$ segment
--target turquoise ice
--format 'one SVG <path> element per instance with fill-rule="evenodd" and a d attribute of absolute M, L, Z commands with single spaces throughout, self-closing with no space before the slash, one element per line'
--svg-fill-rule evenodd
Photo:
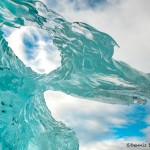
<path fill-rule="evenodd" d="M 127 105 L 136 103 L 141 104 L 145 104 L 150 98 L 150 75 L 141 72 L 131 67 L 127 64 L 123 62 L 114 60 L 112 57 L 114 52 L 114 46 L 118 46 L 114 39 L 107 34 L 99 31 L 87 24 L 79 22 L 70 23 L 61 16 L 48 8 L 42 2 L 31 0 L 0 0 L 0 27 L 20 28 L 22 26 L 32 26 L 40 28 L 46 31 L 53 40 L 53 43 L 61 53 L 61 66 L 48 74 L 39 74 L 35 72 L 30 68 L 25 66 L 22 61 L 17 58 L 11 49 L 3 34 L 2 29 L 0 32 L 0 142 L 3 150 L 41 150 L 45 149 L 54 150 L 78 150 L 79 146 L 78 141 L 73 130 L 66 127 L 63 123 L 55 121 L 48 109 L 45 103 L 43 94 L 46 90 L 61 91 L 65 93 L 83 98 L 114 104 L 125 104 Z"/>

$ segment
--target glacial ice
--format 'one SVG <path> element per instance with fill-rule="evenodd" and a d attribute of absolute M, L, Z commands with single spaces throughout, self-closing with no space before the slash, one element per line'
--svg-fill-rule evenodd
<path fill-rule="evenodd" d="M 131 67 L 127 64 L 123 62 L 114 60 L 112 57 L 114 52 L 114 46 L 118 46 L 114 39 L 107 34 L 99 31 L 87 24 L 80 22 L 71 23 L 55 12 L 47 8 L 44 4 L 39 1 L 31 0 L 0 0 L 0 27 L 13 28 L 19 28 L 22 26 L 34 26 L 42 29 L 48 32 L 49 36 L 53 39 L 53 43 L 61 53 L 61 66 L 48 74 L 39 74 L 35 72 L 29 67 L 25 66 L 21 60 L 15 55 L 5 38 L 1 28 L 0 35 L 0 144 L 3 150 L 25 150 L 30 149 L 43 150 L 78 150 L 79 146 L 78 141 L 73 130 L 66 127 L 63 123 L 55 121 L 45 103 L 43 94 L 46 90 L 61 91 L 68 94 L 81 97 L 92 100 L 115 104 L 125 104 L 127 105 L 136 103 L 141 104 L 145 104 L 150 98 L 150 75 L 139 71 Z"/>

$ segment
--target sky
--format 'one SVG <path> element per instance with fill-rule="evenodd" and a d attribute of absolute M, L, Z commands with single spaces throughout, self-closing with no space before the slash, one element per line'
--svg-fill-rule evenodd
<path fill-rule="evenodd" d="M 135 149 L 127 147 L 127 143 L 133 143 L 137 144 L 148 143 L 150 139 L 150 120 L 149 103 L 144 106 L 135 105 L 129 106 L 107 104 L 78 98 L 60 92 L 48 91 L 44 94 L 47 105 L 55 119 L 61 121 L 74 130 L 79 140 L 80 146 L 80 150 L 120 150 Z M 149 42 L 150 36 L 150 8 L 149 10 L 150 0 L 141 1 L 143 0 L 64 0 L 42 0 L 49 8 L 59 13 L 71 22 L 78 21 L 87 23 L 93 26 L 99 30 L 107 33 L 113 37 L 116 40 L 120 47 L 115 49 L 114 59 L 124 61 L 135 68 L 147 73 L 150 72 L 150 46 Z M 42 73 L 47 73 L 57 68 L 60 64 L 61 59 L 59 51 L 51 44 L 52 40 L 47 33 L 39 29 L 32 27 L 22 27 L 21 29 L 17 29 L 10 33 L 5 33 L 10 45 L 18 57 L 27 65 L 37 72 Z M 148 145 L 147 148 L 140 148 L 140 150 L 145 149 L 149 149 Z"/>

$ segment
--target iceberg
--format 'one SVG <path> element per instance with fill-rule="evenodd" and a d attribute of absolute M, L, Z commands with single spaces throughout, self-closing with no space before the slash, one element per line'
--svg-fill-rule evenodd
<path fill-rule="evenodd" d="M 69 22 L 60 15 L 45 6 L 42 2 L 33 0 L 2 0 L 0 3 L 0 82 L 0 144 L 3 150 L 53 150 L 79 150 L 79 145 L 78 140 L 73 130 L 67 127 L 61 122 L 56 121 L 52 116 L 46 105 L 43 94 L 46 90 L 60 91 L 70 95 L 97 101 L 114 104 L 130 105 L 131 104 L 145 104 L 150 98 L 150 75 L 139 71 L 133 68 L 124 62 L 113 60 L 114 46 L 118 46 L 115 40 L 107 34 L 99 31 L 86 23 L 78 22 Z M 61 66 L 47 74 L 40 74 L 35 72 L 29 67 L 25 66 L 23 62 L 16 56 L 6 40 L 2 28 L 3 27 L 14 29 L 22 27 L 23 26 L 33 26 L 46 31 L 52 39 L 53 45 L 55 45 L 61 54 Z"/>

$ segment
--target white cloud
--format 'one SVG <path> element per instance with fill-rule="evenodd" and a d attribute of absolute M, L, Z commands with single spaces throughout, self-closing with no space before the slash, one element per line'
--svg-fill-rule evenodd
<path fill-rule="evenodd" d="M 70 2 L 67 0 L 63 0 L 58 2 L 51 1 L 50 7 L 53 6 L 56 8 L 52 8 L 64 16 L 70 21 L 80 21 L 88 23 L 93 26 L 104 32 L 108 33 L 117 41 L 121 48 L 116 50 L 115 53 L 114 58 L 124 61 L 128 63 L 134 67 L 145 72 L 149 72 L 150 68 L 148 64 L 150 57 L 150 47 L 149 43 L 150 35 L 150 28 L 149 30 L 150 23 L 149 18 L 150 12 L 148 6 L 149 1 L 132 0 L 128 0 L 124 1 L 122 0 L 108 1 L 108 5 L 103 9 L 100 5 L 93 9 L 84 4 L 84 1 L 80 0 L 72 2 Z M 133 111 L 133 108 L 128 106 L 112 105 L 99 103 L 72 97 L 58 92 L 49 92 L 45 94 L 47 104 L 53 115 L 57 120 L 61 120 L 68 126 L 75 130 L 80 142 L 80 150 L 121 150 L 119 149 L 125 150 L 129 149 L 126 145 L 127 141 L 132 141 L 136 143 L 141 143 L 141 141 L 136 138 L 132 139 L 115 139 L 112 128 L 110 127 L 122 127 L 127 124 L 132 122 L 129 117 L 125 116 L 130 113 L 129 112 Z M 147 128 L 142 130 L 147 136 L 149 139 L 149 128 Z M 75 9 L 77 1 L 80 5 L 80 9 Z M 113 140 L 103 140 L 108 137 L 113 138 Z"/>
<path fill-rule="evenodd" d="M 60 57 L 60 53 L 54 45 L 53 46 L 52 40 L 49 35 L 45 32 L 41 30 L 34 27 L 23 27 L 20 29 L 15 29 L 7 38 L 9 45 L 13 50 L 18 57 L 28 66 L 29 66 L 35 71 L 41 73 L 47 73 L 59 67 L 60 65 L 61 58 Z M 32 48 L 29 47 L 27 43 L 26 46 L 23 40 L 26 38 L 30 45 L 32 42 Z M 28 51 L 29 48 L 31 49 L 30 52 L 32 54 L 27 54 L 29 50 Z M 29 59 L 27 58 L 31 56 L 30 55 L 34 56 Z M 36 36 L 36 38 L 33 37 Z"/>
<path fill-rule="evenodd" d="M 148 115 L 145 120 L 148 125 L 150 125 L 150 115 Z"/>
<path fill-rule="evenodd" d="M 146 140 L 149 141 L 150 139 L 150 126 L 149 126 L 146 128 L 141 130 L 146 136 Z"/>
<path fill-rule="evenodd" d="M 138 69 L 145 72 L 149 72 L 150 68 L 149 62 L 150 56 L 150 47 L 149 43 L 150 35 L 150 22 L 149 18 L 150 14 L 150 10 L 148 6 L 150 5 L 150 1 L 148 0 L 143 1 L 139 0 L 118 0 L 110 1 L 112 0 L 107 0 L 107 4 L 104 9 L 100 4 L 93 8 L 87 6 L 83 0 L 76 0 L 72 1 L 66 0 L 56 1 L 54 7 L 51 5 L 48 6 L 58 12 L 62 15 L 66 17 L 70 21 L 80 21 L 88 23 L 93 26 L 100 30 L 109 34 L 117 41 L 121 48 L 120 49 L 116 49 L 114 57 L 115 58 L 126 62 Z M 75 9 L 77 3 L 80 4 L 80 9 Z"/>
<path fill-rule="evenodd" d="M 134 138 L 130 138 L 132 139 L 118 139 L 106 140 L 98 142 L 92 143 L 93 144 L 88 144 L 88 143 L 82 147 L 81 146 L 81 150 L 149 150 L 149 144 L 148 142 L 144 142 L 140 139 Z M 138 146 L 140 147 L 136 146 L 138 147 L 131 146 L 131 144 L 138 145 L 138 144 L 142 144 L 144 146 L 146 143 L 146 147 Z M 130 146 L 130 147 L 127 146 L 128 142 Z"/>
<path fill-rule="evenodd" d="M 61 92 L 47 91 L 45 94 L 46 102 L 48 107 L 51 111 L 55 119 L 63 122 L 68 126 L 74 129 L 75 130 L 78 137 L 81 145 L 87 143 L 87 142 L 92 143 L 98 140 L 102 140 L 109 137 L 114 137 L 113 130 L 110 128 L 117 127 L 122 128 L 123 126 L 129 124 L 127 123 L 131 123 L 130 118 L 131 117 L 127 117 L 127 114 L 133 111 L 132 107 L 128 106 L 113 105 L 101 103 L 95 101 L 91 101 L 70 96 Z"/>
<path fill-rule="evenodd" d="M 70 21 L 80 21 L 88 23 L 96 28 L 101 31 L 105 32 L 109 34 L 117 41 L 121 48 L 115 50 L 114 59 L 121 60 L 126 62 L 132 66 L 140 70 L 145 72 L 149 72 L 150 68 L 149 62 L 150 56 L 150 47 L 149 43 L 150 35 L 150 28 L 149 30 L 150 22 L 149 18 L 150 14 L 150 10 L 148 6 L 150 5 L 150 1 L 148 0 L 143 1 L 139 0 L 118 0 L 110 1 L 112 0 L 107 0 L 107 5 L 102 5 L 97 3 L 97 6 L 93 8 L 87 5 L 87 1 L 83 0 L 72 0 L 74 1 L 66 0 L 59 1 L 55 0 L 50 1 L 46 0 L 43 0 L 43 2 L 48 4 L 48 8 L 49 7 L 62 15 Z M 13 34 L 15 38 L 12 38 L 14 44 L 16 40 L 20 43 L 15 44 L 17 49 L 21 49 L 21 43 L 19 39 L 20 35 L 19 31 Z M 42 68 L 46 66 L 45 72 L 49 72 L 48 66 L 48 60 L 39 67 Z M 44 54 L 41 54 L 39 60 L 43 61 L 46 60 Z M 24 61 L 24 54 L 19 51 L 17 54 L 18 56 L 19 54 Z M 22 28 L 21 31 L 26 33 L 30 31 L 32 30 L 25 30 L 25 28 Z M 34 61 L 29 63 L 33 63 L 32 67 L 35 68 L 37 61 Z M 52 69 L 55 68 L 54 63 L 51 67 Z M 36 34 L 40 34 L 37 32 L 36 30 Z M 77 9 L 78 5 L 80 7 Z M 52 64 L 51 61 L 49 64 Z M 23 62 L 27 63 L 26 61 Z"/>

